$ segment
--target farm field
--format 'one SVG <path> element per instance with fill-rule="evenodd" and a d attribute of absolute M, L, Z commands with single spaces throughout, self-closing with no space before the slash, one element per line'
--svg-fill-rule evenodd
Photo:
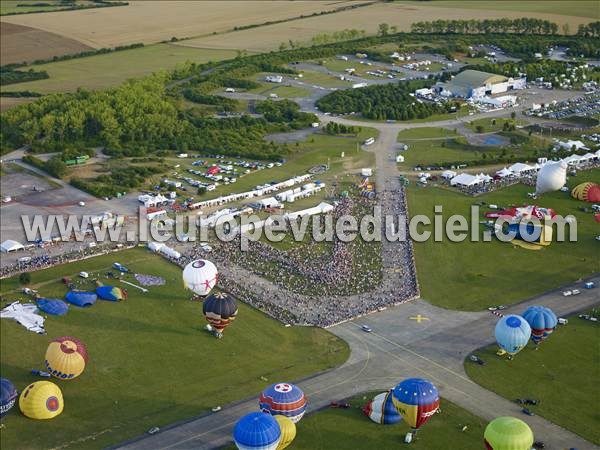
<path fill-rule="evenodd" d="M 429 20 L 433 17 L 443 17 L 447 20 L 458 19 L 472 19 L 519 18 L 524 15 L 518 8 L 497 10 L 470 8 L 470 4 L 480 2 L 463 2 L 463 7 L 439 9 L 434 2 L 398 2 L 376 4 L 362 8 L 340 12 L 335 14 L 301 19 L 288 23 L 269 25 L 257 28 L 232 32 L 214 36 L 200 37 L 180 42 L 181 45 L 192 46 L 203 48 L 233 48 L 261 52 L 277 49 L 282 42 L 287 43 L 290 39 L 307 45 L 311 38 L 317 34 L 334 32 L 344 28 L 364 30 L 369 34 L 375 34 L 379 24 L 384 22 L 397 27 L 399 31 L 408 31 L 412 22 Z M 528 12 L 527 16 L 546 19 L 555 22 L 560 26 L 565 23 L 569 24 L 571 30 L 576 31 L 579 24 L 591 22 L 595 20 L 593 11 L 581 16 L 566 16 L 556 13 Z"/>
<path fill-rule="evenodd" d="M 31 62 L 40 59 L 45 59 L 90 50 L 90 47 L 76 40 L 65 37 L 58 34 L 49 32 L 26 26 L 1 21 L 0 26 L 0 57 L 2 65 L 14 63 Z"/>
<path fill-rule="evenodd" d="M 421 286 L 422 298 L 438 306 L 459 310 L 480 310 L 492 304 L 509 304 L 573 281 L 599 271 L 600 265 L 597 255 L 597 243 L 593 238 L 598 234 L 597 225 L 592 214 L 579 211 L 578 207 L 590 205 L 574 200 L 568 193 L 558 192 L 550 193 L 534 202 L 526 196 L 533 188 L 520 184 L 512 186 L 493 193 L 472 197 L 461 194 L 449 189 L 432 187 L 421 188 L 411 184 L 407 191 L 410 215 L 423 214 L 433 218 L 434 205 L 443 205 L 443 215 L 446 219 L 454 214 L 464 215 L 469 221 L 471 205 L 481 201 L 502 206 L 534 204 L 551 208 L 563 216 L 571 214 L 577 218 L 577 242 L 555 242 L 541 250 L 533 251 L 499 241 L 493 237 L 491 242 L 472 242 L 468 239 L 459 243 L 450 242 L 445 236 L 443 242 L 436 242 L 432 239 L 414 245 L 418 277 L 428 281 Z M 568 184 L 571 189 L 579 183 L 600 179 L 600 169 L 582 171 L 575 177 L 570 178 Z M 551 261 L 560 261 L 561 270 L 557 271 Z M 488 209 L 481 207 L 478 221 Z"/>
<path fill-rule="evenodd" d="M 317 12 L 327 11 L 361 2 L 345 1 L 332 2 L 328 0 L 281 2 L 267 2 L 254 0 L 225 2 L 214 0 L 192 2 L 179 0 L 175 1 L 130 1 L 128 6 L 56 13 L 33 14 L 4 17 L 2 21 L 31 27 L 58 34 L 81 42 L 94 48 L 112 47 L 135 43 L 155 43 L 175 37 L 179 39 L 228 31 L 237 26 L 244 26 L 307 15 Z"/>
<path fill-rule="evenodd" d="M 168 44 L 158 44 L 139 48 L 94 56 L 32 66 L 37 70 L 46 70 L 51 78 L 9 85 L 6 90 L 12 91 L 27 90 L 42 93 L 70 92 L 82 88 L 94 90 L 117 86 L 127 79 L 139 77 L 155 72 L 162 69 L 168 70 L 188 60 L 199 63 L 234 58 L 237 52 L 231 50 L 218 50 L 194 49 Z"/>
<path fill-rule="evenodd" d="M 393 425 L 382 425 L 372 422 L 360 409 L 380 391 L 355 396 L 346 401 L 352 406 L 348 409 L 325 409 L 304 417 L 297 425 L 297 436 L 288 449 L 293 450 L 322 450 L 329 449 L 344 450 L 367 449 L 393 450 L 402 446 L 405 434 L 411 429 L 403 422 Z M 485 421 L 450 402 L 442 398 L 440 405 L 442 413 L 434 415 L 420 430 L 417 439 L 409 446 L 418 450 L 438 450 L 445 447 L 451 441 L 454 448 L 465 450 L 476 450 L 482 448 L 482 436 L 486 425 Z M 460 432 L 463 425 L 469 426 L 466 432 Z"/>
<path fill-rule="evenodd" d="M 508 0 L 488 2 L 476 2 L 469 0 L 451 0 L 435 1 L 431 4 L 437 7 L 450 8 L 461 8 L 503 11 L 513 11 L 556 14 L 572 16 L 599 18 L 600 14 L 597 3 L 593 0 L 546 0 L 542 1 L 534 0 Z"/>
<path fill-rule="evenodd" d="M 88 309 L 71 307 L 66 317 L 48 317 L 46 323 L 47 335 L 43 336 L 28 332 L 15 322 L 3 320 L 1 330 L 1 361 L 2 375 L 12 380 L 20 390 L 37 379 L 28 372 L 33 368 L 42 368 L 44 352 L 51 338 L 67 335 L 77 336 L 86 344 L 90 357 L 85 372 L 77 379 L 67 382 L 57 381 L 64 394 L 65 411 L 52 421 L 33 421 L 20 414 L 17 406 L 3 421 L 5 427 L 0 435 L 2 448 L 38 448 L 43 447 L 102 448 L 146 432 L 151 426 L 161 426 L 205 413 L 213 406 L 225 404 L 258 393 L 269 383 L 281 378 L 293 380 L 341 364 L 348 356 L 348 345 L 324 330 L 306 327 L 287 328 L 240 302 L 238 318 L 226 331 L 223 340 L 217 340 L 202 330 L 205 324 L 200 304 L 189 300 L 190 296 L 182 287 L 181 269 L 144 249 L 138 248 L 32 273 L 32 286 L 45 296 L 62 298 L 67 288 L 59 281 L 62 276 L 76 277 L 78 271 L 85 270 L 109 284 L 104 274 L 115 260 L 127 265 L 134 272 L 161 276 L 167 281 L 164 286 L 152 287 L 147 295 L 128 285 L 129 299 L 119 303 L 100 301 Z M 0 291 L 6 301 L 24 297 L 13 290 L 18 288 L 18 280 L 8 279 L 0 283 Z M 84 281 L 79 287 L 92 289 L 93 281 Z M 129 281 L 138 283 L 128 274 Z"/>
<path fill-rule="evenodd" d="M 581 406 L 596 404 L 600 401 L 600 388 L 597 381 L 600 376 L 599 354 L 600 328 L 597 322 L 586 321 L 572 315 L 567 326 L 560 326 L 536 349 L 532 342 L 510 361 L 494 355 L 498 348 L 494 344 L 475 353 L 487 363 L 484 367 L 466 360 L 464 368 L 472 380 L 486 388 L 510 400 L 518 398 L 528 398 L 540 400 L 540 405 L 529 407 L 533 412 L 579 435 L 596 444 L 600 444 L 600 430 L 596 425 L 599 419 L 599 413 L 597 408 Z"/>
<path fill-rule="evenodd" d="M 35 0 L 2 0 L 0 3 L 0 15 L 20 13 L 46 12 L 57 11 L 70 7 L 71 5 L 62 4 L 57 0 L 45 0 L 42 2 Z M 78 0 L 76 3 L 77 6 L 87 6 L 94 5 L 93 1 L 83 0 Z M 47 5 L 48 6 L 41 6 L 40 3 Z M 22 6 L 27 5 L 29 6 Z"/>
<path fill-rule="evenodd" d="M 10 108 L 36 100 L 36 98 L 31 98 L 23 97 L 19 98 L 13 97 L 0 97 L 0 112 L 4 111 Z"/>

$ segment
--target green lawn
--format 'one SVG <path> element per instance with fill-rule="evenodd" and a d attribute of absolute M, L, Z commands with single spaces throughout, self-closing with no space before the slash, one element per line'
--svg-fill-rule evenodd
<path fill-rule="evenodd" d="M 349 401 L 353 408 L 347 409 L 326 409 L 307 416 L 297 425 L 297 437 L 287 449 L 294 450 L 345 450 L 368 449 L 390 450 L 404 447 L 404 437 L 410 429 L 404 422 L 394 425 L 383 425 L 377 424 L 368 419 L 360 409 L 379 392 L 373 392 L 353 397 Z M 480 418 L 442 398 L 441 403 L 442 413 L 434 416 L 419 431 L 417 440 L 409 446 L 417 450 L 437 450 L 447 448 L 450 441 L 453 449 L 468 450 L 476 450 L 482 448 L 482 437 L 486 423 Z M 463 425 L 469 426 L 466 432 L 460 432 Z"/>
<path fill-rule="evenodd" d="M 467 361 L 464 366 L 468 374 L 474 381 L 510 400 L 518 398 L 530 398 L 542 400 L 539 405 L 530 407 L 535 413 L 595 443 L 600 445 L 600 429 L 597 425 L 600 420 L 600 411 L 597 407 L 600 403 L 600 330 L 598 323 L 582 320 L 573 315 L 566 326 L 559 326 L 549 338 L 541 344 L 537 351 L 532 342 L 511 361 L 495 356 L 497 346 L 487 347 L 476 353 L 488 363 L 482 366 Z"/>
<path fill-rule="evenodd" d="M 34 421 L 21 415 L 17 407 L 2 421 L 5 425 L 1 436 L 1 448 L 102 448 L 143 433 L 153 426 L 161 426 L 204 413 L 210 408 L 257 394 L 266 384 L 282 379 L 294 380 L 340 364 L 348 357 L 348 348 L 345 343 L 324 330 L 307 327 L 286 327 L 240 302 L 238 319 L 226 330 L 223 340 L 217 340 L 203 330 L 205 323 L 199 303 L 190 301 L 190 294 L 182 288 L 181 269 L 142 249 L 133 249 L 114 255 L 101 256 L 65 266 L 59 266 L 32 274 L 32 281 L 42 296 L 62 297 L 67 288 L 57 280 L 64 275 L 75 277 L 80 270 L 103 274 L 117 260 L 136 272 L 163 276 L 167 282 L 163 287 L 149 287 L 150 293 L 144 294 L 132 287 L 113 282 L 129 290 L 129 299 L 120 303 L 99 301 L 88 309 L 71 308 L 65 317 L 49 317 L 46 322 L 47 335 L 43 336 L 28 332 L 13 321 L 1 320 L 1 362 L 2 376 L 12 380 L 19 391 L 37 378 L 28 373 L 33 368 L 42 368 L 44 353 L 50 339 L 65 335 L 77 336 L 87 345 L 90 359 L 85 371 L 79 378 L 68 382 L 56 381 L 65 397 L 65 411 L 52 421 Z M 5 301 L 13 301 L 24 296 L 11 291 L 19 286 L 15 279 L 2 280 L 0 291 Z M 82 288 L 93 284 L 89 281 Z"/>
<path fill-rule="evenodd" d="M 598 226 L 592 214 L 579 211 L 578 207 L 590 205 L 572 199 L 568 193 L 553 192 L 534 202 L 538 205 L 552 208 L 564 216 L 571 214 L 577 218 L 578 242 L 555 242 L 539 251 L 527 250 L 492 238 L 492 242 L 471 242 L 467 239 L 460 243 L 454 243 L 445 238 L 442 242 L 435 242 L 431 239 L 423 243 L 415 243 L 415 255 L 423 298 L 439 306 L 460 310 L 480 310 L 492 304 L 509 304 L 573 281 L 581 277 L 600 271 L 600 260 L 598 256 L 598 242 L 593 239 L 598 233 Z M 452 214 L 462 214 L 469 220 L 470 205 L 480 201 L 503 206 L 532 204 L 527 195 L 533 188 L 522 185 L 513 186 L 494 193 L 473 197 L 458 193 L 453 190 L 431 187 L 419 188 L 411 184 L 408 190 L 408 203 L 410 215 L 425 214 L 433 220 L 434 205 L 442 205 L 445 220 Z M 570 188 L 584 181 L 600 179 L 600 168 L 590 171 L 580 172 L 577 177 L 569 180 Z M 481 207 L 480 220 L 487 209 Z"/>
<path fill-rule="evenodd" d="M 457 136 L 457 132 L 452 129 L 441 128 L 427 127 L 420 128 L 413 128 L 401 131 L 398 135 L 398 141 L 403 142 L 407 139 L 427 139 L 448 137 Z"/>
<path fill-rule="evenodd" d="M 482 158 L 482 153 L 497 156 L 501 153 L 501 149 L 493 147 L 481 147 L 473 146 L 467 143 L 465 138 L 461 137 L 455 138 L 444 139 L 416 140 L 409 140 L 401 141 L 408 145 L 408 150 L 401 153 L 405 157 L 405 161 L 399 165 L 400 170 L 405 170 L 410 167 L 418 165 L 448 164 L 458 162 L 476 161 Z"/>
<path fill-rule="evenodd" d="M 488 1 L 456 0 L 431 1 L 431 6 L 458 9 L 477 9 L 526 12 L 530 12 L 574 16 L 584 17 L 592 19 L 598 19 L 600 15 L 597 2 L 585 0 L 516 0 Z"/>
<path fill-rule="evenodd" d="M 477 131 L 477 127 L 480 126 L 482 127 L 482 133 L 502 131 L 505 123 L 507 123 L 510 125 L 520 126 L 526 124 L 526 122 L 521 120 L 503 119 L 490 119 L 485 118 L 481 119 L 477 119 L 467 123 L 465 126 L 473 131 Z"/>
<path fill-rule="evenodd" d="M 308 90 L 298 87 L 292 86 L 288 86 L 284 84 L 276 84 L 264 82 L 260 82 L 261 86 L 257 88 L 246 91 L 247 92 L 265 96 L 269 96 L 272 94 L 276 94 L 280 98 L 289 98 L 304 97 L 309 94 Z"/>
<path fill-rule="evenodd" d="M 326 73 L 314 71 L 301 71 L 303 77 L 298 79 L 309 85 L 315 85 L 325 87 L 331 87 L 346 88 L 351 87 L 351 83 L 347 81 L 340 80 L 339 77 L 333 76 Z"/>
<path fill-rule="evenodd" d="M 127 79 L 141 77 L 160 70 L 171 70 L 178 64 L 188 61 L 202 63 L 233 58 L 237 55 L 234 50 L 222 50 L 202 49 L 166 44 L 157 44 L 135 49 L 121 51 L 107 54 L 31 66 L 34 70 L 46 70 L 51 78 L 10 85 L 10 91 L 16 91 L 27 90 L 42 93 L 65 92 L 74 91 L 78 88 L 93 89 L 101 89 L 118 85 Z"/>
<path fill-rule="evenodd" d="M 213 191 L 205 193 L 200 199 L 209 199 L 235 192 L 242 192 L 253 189 L 255 186 L 273 181 L 282 181 L 289 178 L 306 173 L 312 166 L 330 163 L 330 170 L 324 174 L 320 174 L 314 178 L 329 183 L 336 180 L 346 172 L 351 171 L 357 172 L 361 167 L 372 167 L 374 163 L 374 154 L 361 150 L 357 150 L 356 141 L 361 142 L 368 137 L 377 135 L 376 130 L 364 126 L 357 140 L 356 136 L 335 136 L 324 134 L 318 134 L 310 135 L 304 142 L 300 142 L 298 146 L 290 142 L 289 147 L 292 153 L 286 157 L 287 162 L 281 166 L 254 172 L 240 176 L 235 184 L 223 185 Z M 341 157 L 342 151 L 345 155 Z"/>

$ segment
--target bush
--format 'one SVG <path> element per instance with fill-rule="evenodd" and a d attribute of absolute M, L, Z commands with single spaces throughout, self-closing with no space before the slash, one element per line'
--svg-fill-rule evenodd
<path fill-rule="evenodd" d="M 20 284 L 24 284 L 22 285 L 29 284 L 31 281 L 31 277 L 30 273 L 26 272 L 19 274 L 19 280 Z"/>

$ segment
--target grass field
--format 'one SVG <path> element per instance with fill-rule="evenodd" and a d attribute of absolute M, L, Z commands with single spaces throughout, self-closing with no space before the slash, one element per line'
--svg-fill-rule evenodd
<path fill-rule="evenodd" d="M 404 436 L 410 429 L 404 422 L 394 425 L 381 425 L 373 422 L 359 409 L 380 392 L 371 392 L 348 399 L 352 409 L 325 409 L 305 417 L 297 426 L 296 440 L 287 448 L 293 450 L 327 450 L 331 449 L 342 450 L 370 449 L 391 450 L 404 447 Z M 482 436 L 486 424 L 483 420 L 442 398 L 441 403 L 442 413 L 431 418 L 418 433 L 418 437 L 409 447 L 418 450 L 437 450 L 446 448 L 450 441 L 453 449 L 474 450 L 482 448 Z M 466 432 L 459 431 L 463 425 L 469 426 Z"/>
<path fill-rule="evenodd" d="M 316 165 L 330 163 L 330 170 L 324 174 L 320 174 L 314 178 L 330 183 L 334 181 L 345 173 L 351 171 L 357 172 L 361 167 L 371 167 L 374 162 L 374 154 L 360 150 L 356 151 L 357 138 L 353 136 L 334 136 L 323 134 L 310 135 L 305 141 L 299 143 L 298 147 L 293 144 L 288 144 L 293 153 L 286 157 L 286 162 L 283 166 L 258 171 L 239 177 L 236 183 L 219 187 L 213 191 L 209 192 L 198 198 L 203 200 L 214 198 L 234 192 L 242 192 L 253 189 L 257 185 L 264 184 L 274 180 L 281 181 L 299 175 L 307 173 L 308 169 Z M 358 137 L 358 143 L 370 136 L 376 136 L 376 132 L 369 128 L 364 128 Z M 344 158 L 340 157 L 342 152 L 346 153 Z"/>
<path fill-rule="evenodd" d="M 475 161 L 481 159 L 484 152 L 489 155 L 498 156 L 502 151 L 498 148 L 491 148 L 477 147 L 469 145 L 464 137 L 454 138 L 444 139 L 418 140 L 408 140 L 402 141 L 408 146 L 408 150 L 401 153 L 405 158 L 404 162 L 399 164 L 400 170 L 406 170 L 411 167 L 419 165 L 425 165 L 448 164 L 463 161 Z"/>
<path fill-rule="evenodd" d="M 304 97 L 309 94 L 308 90 L 299 87 L 291 86 L 281 85 L 270 83 L 261 83 L 260 87 L 246 91 L 247 92 L 265 96 L 269 96 L 273 94 L 280 98 L 289 98 Z"/>
<path fill-rule="evenodd" d="M 477 119 L 467 123 L 465 126 L 473 131 L 477 131 L 477 127 L 480 126 L 482 127 L 482 133 L 502 131 L 505 123 L 507 123 L 510 125 L 520 126 L 526 124 L 526 122 L 522 120 L 502 119 L 489 119 L 486 118 L 482 119 Z"/>
<path fill-rule="evenodd" d="M 334 87 L 338 88 L 343 87 L 350 87 L 350 83 L 346 81 L 340 80 L 339 77 L 333 76 L 322 72 L 310 71 L 301 71 L 303 77 L 298 80 L 310 85 L 315 85 L 323 87 Z"/>
<path fill-rule="evenodd" d="M 460 243 L 450 242 L 445 236 L 443 242 L 435 242 L 431 239 L 423 243 L 415 243 L 415 254 L 419 279 L 428 281 L 421 284 L 422 297 L 439 306 L 460 310 L 480 310 L 492 304 L 508 304 L 551 289 L 585 276 L 600 271 L 600 261 L 598 257 L 598 242 L 593 239 L 599 232 L 592 214 L 579 211 L 578 207 L 590 205 L 572 199 L 568 193 L 553 192 L 532 203 L 552 208 L 563 216 L 571 214 L 577 218 L 578 242 L 553 242 L 550 246 L 538 251 L 527 250 L 492 238 L 492 242 L 472 242 L 468 239 Z M 433 187 L 419 188 L 411 185 L 408 190 L 408 202 L 410 215 L 425 214 L 433 220 L 434 205 L 443 205 L 443 215 L 446 219 L 453 214 L 460 214 L 470 218 L 470 205 L 482 201 L 503 206 L 532 204 L 526 195 L 533 189 L 523 185 L 517 185 L 492 193 L 475 197 L 466 196 L 451 190 Z M 599 180 L 600 168 L 590 171 L 580 172 L 576 178 L 570 178 L 568 187 L 590 180 Z M 480 219 L 487 210 L 482 206 Z"/>
<path fill-rule="evenodd" d="M 6 90 L 14 91 L 25 90 L 43 93 L 65 92 L 74 91 L 78 88 L 93 89 L 101 89 L 118 85 L 127 79 L 140 77 L 162 69 L 167 70 L 173 69 L 177 64 L 189 61 L 201 63 L 232 58 L 236 57 L 236 51 L 231 51 L 194 49 L 168 44 L 158 44 L 135 49 L 88 57 L 34 66 L 36 70 L 46 70 L 51 78 L 48 79 L 10 85 Z"/>
<path fill-rule="evenodd" d="M 134 272 L 162 276 L 167 282 L 163 287 L 150 287 L 147 295 L 128 285 L 129 299 L 120 303 L 100 301 L 88 309 L 71 308 L 65 317 L 49 317 L 46 322 L 47 336 L 30 333 L 14 322 L 3 319 L 1 330 L 1 360 L 2 376 L 12 380 L 20 391 L 37 378 L 29 374 L 31 368 L 42 368 L 44 353 L 50 339 L 65 335 L 77 336 L 86 344 L 91 359 L 80 378 L 67 382 L 57 381 L 64 394 L 66 408 L 60 416 L 50 421 L 34 421 L 21 415 L 17 407 L 2 421 L 5 425 L 0 437 L 2 448 L 100 448 L 143 433 L 153 426 L 160 426 L 204 413 L 210 408 L 256 394 L 269 383 L 281 379 L 296 379 L 340 364 L 349 356 L 346 344 L 324 330 L 306 327 L 287 328 L 244 304 L 239 304 L 238 318 L 226 331 L 223 340 L 217 340 L 202 330 L 205 323 L 199 303 L 191 302 L 189 292 L 182 290 L 181 269 L 142 249 L 133 249 L 114 255 L 101 256 L 65 266 L 58 266 L 32 274 L 33 285 L 42 295 L 61 298 L 67 290 L 58 278 L 68 275 L 74 277 L 81 270 L 104 274 L 115 260 L 125 264 Z M 11 291 L 19 286 L 17 280 L 9 279 L 0 284 L 3 300 L 11 301 L 24 296 Z"/>
<path fill-rule="evenodd" d="M 451 129 L 430 127 L 423 127 L 419 128 L 413 128 L 401 131 L 398 135 L 398 142 L 403 142 L 408 139 L 429 139 L 449 137 L 457 136 L 459 134 L 457 132 Z"/>
<path fill-rule="evenodd" d="M 484 367 L 467 361 L 465 365 L 466 372 L 474 381 L 508 399 L 525 398 L 537 399 L 541 401 L 540 405 L 529 407 L 533 412 L 595 443 L 600 445 L 600 430 L 597 426 L 600 416 L 600 411 L 594 405 L 600 404 L 600 388 L 597 381 L 600 377 L 600 329 L 597 322 L 584 321 L 573 315 L 566 326 L 559 326 L 547 340 L 541 343 L 537 351 L 532 342 L 511 361 L 495 356 L 497 346 L 487 347 L 476 353 L 488 363 Z"/>

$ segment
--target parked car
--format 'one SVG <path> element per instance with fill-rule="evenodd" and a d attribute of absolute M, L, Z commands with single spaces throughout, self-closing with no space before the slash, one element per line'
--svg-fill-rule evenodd
<path fill-rule="evenodd" d="M 367 325 L 362 325 L 361 327 L 362 331 L 369 333 L 372 332 L 372 328 Z"/>
<path fill-rule="evenodd" d="M 349 403 L 345 402 L 340 402 L 332 401 L 329 406 L 332 408 L 340 408 L 347 409 L 351 407 L 351 406 Z"/>
<path fill-rule="evenodd" d="M 535 415 L 531 410 L 527 408 L 523 408 L 521 411 L 525 414 L 529 416 L 533 416 Z"/>

